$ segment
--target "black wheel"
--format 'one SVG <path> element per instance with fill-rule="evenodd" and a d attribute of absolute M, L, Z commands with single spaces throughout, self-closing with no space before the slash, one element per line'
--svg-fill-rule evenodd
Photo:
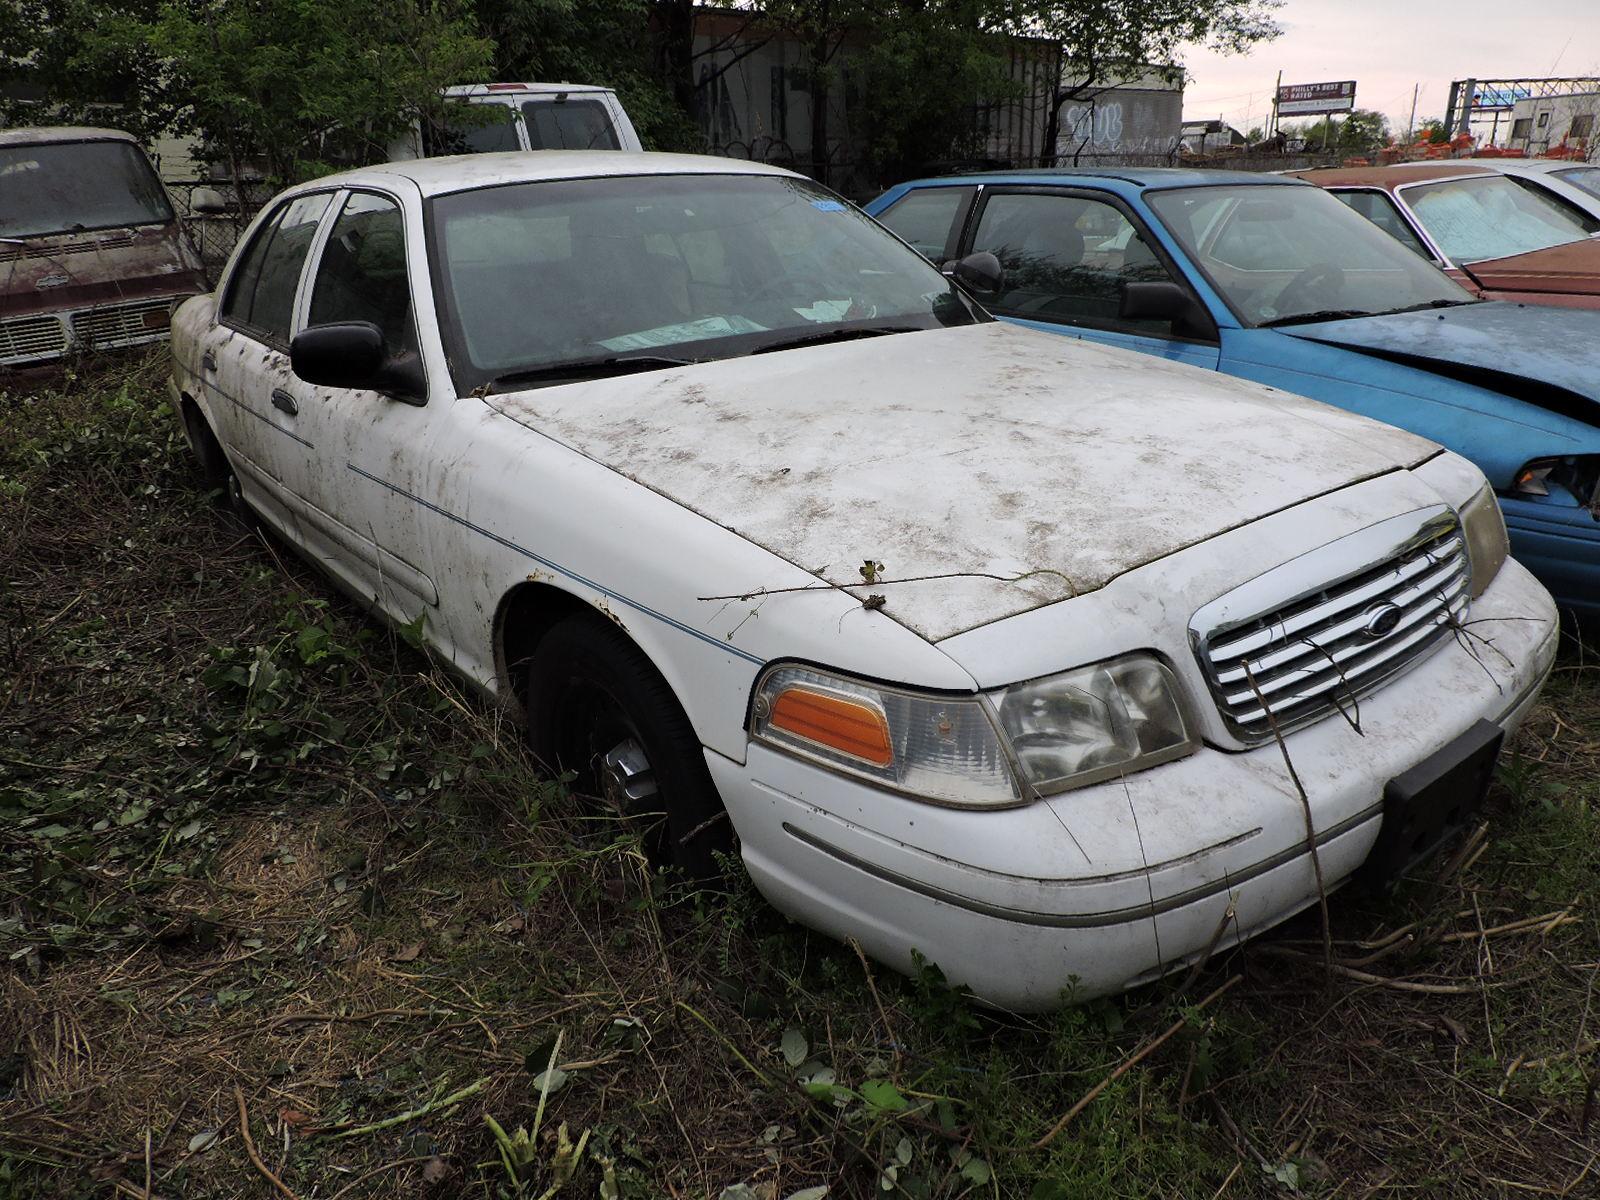
<path fill-rule="evenodd" d="M 574 788 L 642 825 L 649 853 L 659 864 L 676 866 L 695 879 L 711 879 L 720 872 L 715 855 L 731 846 L 731 830 L 704 761 L 702 746 L 670 687 L 634 643 L 593 616 L 581 615 L 561 620 L 541 639 L 529 663 L 527 698 L 528 732 L 536 756 L 551 771 L 576 773 Z"/>
<path fill-rule="evenodd" d="M 207 421 L 196 405 L 186 403 L 183 410 L 183 418 L 200 467 L 202 479 L 208 491 L 219 492 L 219 504 L 243 518 L 248 518 L 249 511 L 243 500 L 237 476 Z"/>

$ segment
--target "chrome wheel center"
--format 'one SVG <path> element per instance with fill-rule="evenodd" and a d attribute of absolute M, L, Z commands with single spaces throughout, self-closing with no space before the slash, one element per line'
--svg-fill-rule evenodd
<path fill-rule="evenodd" d="M 638 810 L 641 802 L 654 797 L 658 791 L 651 766 L 641 745 L 634 739 L 628 738 L 613 746 L 604 756 L 601 763 L 600 780 L 605 801 L 623 812 Z"/>

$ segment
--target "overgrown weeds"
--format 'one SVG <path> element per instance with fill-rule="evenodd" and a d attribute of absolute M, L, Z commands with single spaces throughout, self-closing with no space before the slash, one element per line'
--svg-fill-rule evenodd
<path fill-rule="evenodd" d="M 334 1196 L 729 1196 L 1087 1197 L 1584 1194 L 1596 1179 L 1600 944 L 1600 665 L 1573 647 L 1504 768 L 1484 839 L 1392 898 L 1335 897 L 1331 980 L 1315 915 L 1209 970 L 1180 996 L 1176 982 L 1027 1021 L 979 1012 L 930 964 L 905 981 L 777 918 L 732 864 L 725 894 L 692 893 L 652 868 L 631 833 L 536 773 L 516 728 L 199 492 L 152 357 L 93 367 L 36 393 L 0 393 L 0 1197 L 269 1195 Z M 1029 1147 L 1102 1082 L 1105 1088 L 1042 1150 Z M 1245 981 L 1203 1010 L 1195 1002 L 1237 970 Z M 1176 1024 L 1173 1037 L 1129 1070 L 1118 1067 Z"/>

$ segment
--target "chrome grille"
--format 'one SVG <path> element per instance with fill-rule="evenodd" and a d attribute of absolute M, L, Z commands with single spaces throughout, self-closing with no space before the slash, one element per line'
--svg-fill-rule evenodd
<path fill-rule="evenodd" d="M 0 360 L 26 360 L 57 355 L 64 351 L 66 342 L 65 330 L 61 321 L 55 316 L 39 315 L 0 321 Z"/>
<path fill-rule="evenodd" d="M 1201 610 L 1192 626 L 1201 665 L 1227 727 L 1244 742 L 1260 742 L 1273 736 L 1269 711 L 1282 731 L 1308 723 L 1352 702 L 1424 655 L 1449 634 L 1449 626 L 1466 612 L 1471 569 L 1457 517 L 1449 509 L 1429 510 L 1393 520 L 1333 543 L 1261 577 Z M 1251 604 L 1314 572 L 1335 580 L 1264 610 Z M 1389 552 L 1376 559 L 1367 556 L 1383 545 Z"/>
<path fill-rule="evenodd" d="M 74 338 L 85 346 L 98 347 L 130 339 L 157 336 L 167 329 L 165 320 L 155 326 L 145 324 L 146 314 L 155 313 L 165 315 L 172 303 L 169 297 L 85 310 L 73 314 L 71 319 Z"/>

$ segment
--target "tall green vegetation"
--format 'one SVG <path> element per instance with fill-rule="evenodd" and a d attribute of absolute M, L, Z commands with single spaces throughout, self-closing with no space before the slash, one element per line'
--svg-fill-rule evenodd
<path fill-rule="evenodd" d="M 1044 146 L 1054 147 L 1062 104 L 1105 89 L 1149 64 L 1175 62 L 1187 45 L 1206 44 L 1237 52 L 1277 34 L 1273 14 L 1283 0 L 767 0 L 761 6 L 729 0 L 697 5 L 691 0 L 0 0 L 0 117 L 13 122 L 38 119 L 40 98 L 53 117 L 116 124 L 148 138 L 164 130 L 198 134 L 215 161 L 260 165 L 275 183 L 312 177 L 334 165 L 378 159 L 398 131 L 437 110 L 441 86 L 486 79 L 570 79 L 615 87 L 649 147 L 693 149 L 702 145 L 694 119 L 703 90 L 732 59 L 766 40 L 781 38 L 798 53 L 797 77 L 810 110 L 810 144 L 795 147 L 799 163 L 826 180 L 843 131 L 837 126 L 838 99 L 849 84 L 852 148 L 880 180 L 972 151 L 978 139 L 977 110 L 1021 95 L 1012 60 L 1020 37 L 1041 63 L 1070 63 L 1048 104 Z M 720 7 L 737 33 L 720 46 L 696 41 L 697 13 Z"/>

